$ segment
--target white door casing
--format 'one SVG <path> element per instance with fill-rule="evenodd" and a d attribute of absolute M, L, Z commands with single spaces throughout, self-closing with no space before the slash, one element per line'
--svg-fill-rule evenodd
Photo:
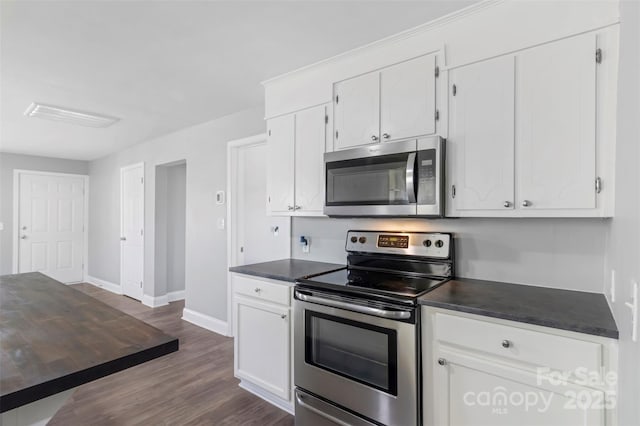
<path fill-rule="evenodd" d="M 144 259 L 144 164 L 140 163 L 121 168 L 121 232 L 120 236 L 121 254 L 121 283 L 123 294 L 142 301 L 143 291 Z"/>
<path fill-rule="evenodd" d="M 17 199 L 13 199 L 17 206 L 16 237 L 18 243 L 16 272 L 21 273 L 39 271 L 59 281 L 67 283 L 83 281 L 84 275 L 85 240 L 85 189 L 87 180 L 87 176 L 23 171 L 16 171 L 15 176 L 18 183 Z"/>

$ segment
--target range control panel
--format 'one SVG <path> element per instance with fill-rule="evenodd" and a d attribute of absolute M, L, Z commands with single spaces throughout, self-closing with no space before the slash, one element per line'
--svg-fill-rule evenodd
<path fill-rule="evenodd" d="M 346 245 L 346 250 L 350 252 L 381 253 L 428 257 L 434 258 L 445 259 L 450 258 L 451 252 L 452 238 L 451 234 L 445 233 L 401 232 L 348 231 Z"/>

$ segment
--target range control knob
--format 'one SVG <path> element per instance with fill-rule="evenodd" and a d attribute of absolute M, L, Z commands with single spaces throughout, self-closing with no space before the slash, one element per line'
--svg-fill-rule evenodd
<path fill-rule="evenodd" d="M 442 240 L 438 240 L 435 242 L 435 246 L 439 248 L 443 247 L 444 244 Z"/>
<path fill-rule="evenodd" d="M 367 237 L 360 237 L 359 240 L 360 243 L 363 244 L 365 243 L 367 239 L 365 238 Z"/>
<path fill-rule="evenodd" d="M 352 243 L 356 243 L 358 240 L 359 239 L 355 236 L 352 236 L 350 239 L 350 240 Z"/>
<path fill-rule="evenodd" d="M 430 247 L 432 245 L 432 241 L 427 239 L 423 241 L 423 245 L 426 247 Z"/>

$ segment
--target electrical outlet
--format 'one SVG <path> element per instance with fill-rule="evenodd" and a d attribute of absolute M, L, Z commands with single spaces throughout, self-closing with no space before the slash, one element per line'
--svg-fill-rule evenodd
<path fill-rule="evenodd" d="M 611 270 L 611 274 L 610 291 L 610 300 L 613 304 L 615 301 L 616 288 L 615 275 L 615 270 Z"/>

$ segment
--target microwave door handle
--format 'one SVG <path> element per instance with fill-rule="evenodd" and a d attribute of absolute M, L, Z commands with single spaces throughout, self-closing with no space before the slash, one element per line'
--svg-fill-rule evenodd
<path fill-rule="evenodd" d="M 416 195 L 415 191 L 414 180 L 416 177 L 414 172 L 415 168 L 416 152 L 411 152 L 407 158 L 406 171 L 406 188 L 407 196 L 409 204 L 416 204 Z"/>

